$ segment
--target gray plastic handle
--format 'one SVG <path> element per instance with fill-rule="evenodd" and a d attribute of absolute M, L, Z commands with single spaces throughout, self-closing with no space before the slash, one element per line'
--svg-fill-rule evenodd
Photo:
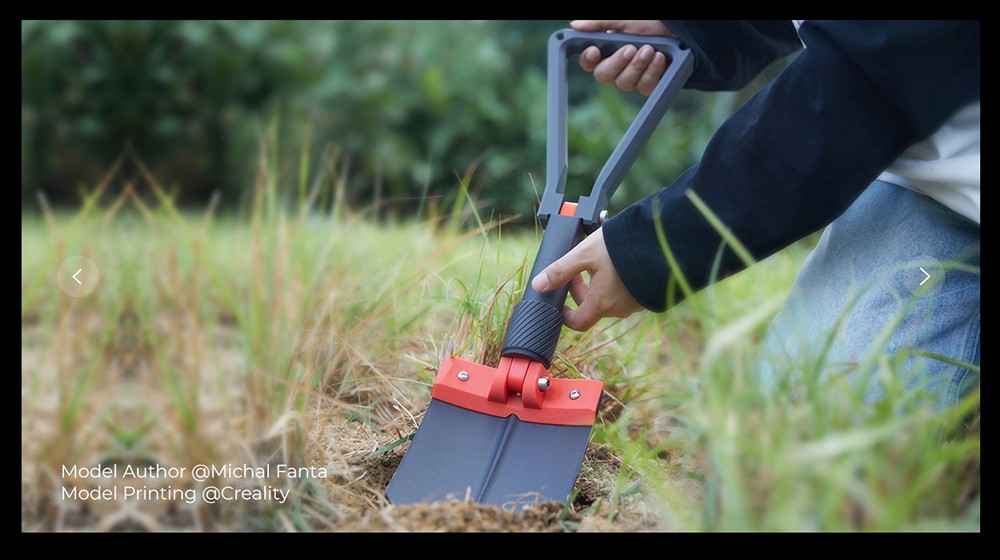
<path fill-rule="evenodd" d="M 548 92 L 547 167 L 546 186 L 537 216 L 546 228 L 530 275 L 532 279 L 543 269 L 563 256 L 600 225 L 600 214 L 668 107 L 691 73 L 693 62 L 690 52 L 674 40 L 660 37 L 643 37 L 618 34 L 591 33 L 564 30 L 554 33 L 549 41 Z M 597 45 L 607 57 L 626 44 L 642 45 L 650 44 L 671 59 L 668 69 L 644 104 L 600 173 L 589 196 L 581 197 L 573 215 L 561 214 L 567 169 L 567 102 L 566 69 L 567 59 L 582 52 L 588 46 Z M 549 292 L 537 292 L 529 284 L 512 312 L 501 348 L 501 356 L 524 358 L 542 363 L 548 369 L 554 355 L 563 322 L 562 310 L 569 290 L 568 284 Z"/>
<path fill-rule="evenodd" d="M 590 46 L 597 46 L 606 58 L 623 46 L 631 44 L 635 46 L 650 45 L 668 58 L 668 68 L 607 161 L 592 188 L 590 195 L 580 197 L 575 216 L 582 219 L 585 232 L 589 233 L 599 227 L 600 213 L 607 208 L 608 202 L 664 114 L 692 73 L 694 60 L 691 52 L 677 40 L 664 37 L 640 36 L 617 33 L 584 32 L 566 29 L 555 32 L 550 38 L 548 45 L 548 66 L 546 186 L 539 208 L 538 216 L 543 226 L 547 226 L 549 216 L 558 214 L 562 208 L 567 171 L 567 60 Z"/>

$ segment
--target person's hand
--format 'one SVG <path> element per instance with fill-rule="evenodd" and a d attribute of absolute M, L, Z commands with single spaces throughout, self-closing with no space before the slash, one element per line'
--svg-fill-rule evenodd
<path fill-rule="evenodd" d="M 596 81 L 603 84 L 614 82 L 618 88 L 626 92 L 637 89 L 644 95 L 649 96 L 668 67 L 666 57 L 647 44 L 637 49 L 634 45 L 626 45 L 607 58 L 602 60 L 601 51 L 593 45 L 582 52 L 579 61 L 581 66 L 585 71 L 593 73 Z M 659 20 L 577 20 L 570 23 L 573 29 L 580 31 L 597 31 L 618 32 L 638 35 L 676 37 L 672 31 Z"/>
<path fill-rule="evenodd" d="M 577 309 L 563 308 L 564 324 L 575 330 L 586 331 L 604 317 L 626 317 L 643 308 L 629 293 L 618 275 L 608 253 L 603 237 L 602 229 L 599 228 L 565 255 L 547 267 L 532 279 L 531 284 L 536 291 L 545 292 L 554 290 L 569 283 L 571 296 L 578 305 Z M 587 271 L 590 276 L 589 286 L 583 281 L 582 271 Z"/>

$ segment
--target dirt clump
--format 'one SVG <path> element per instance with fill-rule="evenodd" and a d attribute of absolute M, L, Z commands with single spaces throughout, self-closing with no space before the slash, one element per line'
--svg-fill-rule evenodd
<path fill-rule="evenodd" d="M 308 422 L 307 461 L 313 465 L 325 465 L 332 476 L 321 482 L 326 500 L 333 510 L 325 530 L 356 532 L 379 531 L 450 532 L 654 531 L 663 529 L 640 491 L 614 500 L 615 488 L 622 462 L 605 446 L 590 444 L 576 484 L 577 491 L 572 503 L 543 502 L 530 504 L 515 512 L 503 508 L 466 501 L 452 501 L 423 504 L 394 505 L 388 502 L 384 492 L 408 446 L 408 438 L 413 432 L 412 420 L 400 421 L 377 429 L 334 407 L 321 406 L 314 408 Z"/>

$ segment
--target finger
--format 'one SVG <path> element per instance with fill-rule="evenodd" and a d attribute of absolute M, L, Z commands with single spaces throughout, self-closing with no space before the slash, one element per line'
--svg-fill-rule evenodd
<path fill-rule="evenodd" d="M 604 84 L 609 83 L 616 80 L 623 70 L 628 67 L 629 63 L 634 57 L 637 51 L 636 47 L 632 45 L 625 45 L 616 51 L 614 54 L 597 64 L 593 72 L 596 82 Z"/>
<path fill-rule="evenodd" d="M 576 310 L 564 308 L 563 313 L 564 323 L 573 330 L 582 331 L 588 330 L 596 324 L 601 319 L 601 315 L 589 300 L 585 300 Z"/>
<path fill-rule="evenodd" d="M 588 268 L 587 262 L 584 251 L 580 251 L 580 244 L 574 249 L 548 266 L 531 280 L 531 287 L 539 292 L 545 292 L 552 291 L 567 284 L 576 276 Z"/>
<path fill-rule="evenodd" d="M 570 294 L 574 302 L 579 306 L 586 298 L 589 292 L 589 287 L 584 280 L 582 274 L 577 274 L 570 283 Z"/>
<path fill-rule="evenodd" d="M 665 55 L 659 52 L 656 52 L 651 62 L 638 80 L 637 87 L 642 94 L 646 96 L 650 95 L 666 71 L 668 65 Z"/>
<path fill-rule="evenodd" d="M 588 72 L 593 72 L 597 65 L 601 62 L 602 58 L 601 53 L 599 48 L 595 46 L 589 46 L 581 53 L 580 60 L 580 65 L 582 69 Z"/>
<path fill-rule="evenodd" d="M 615 80 L 616 86 L 623 91 L 633 91 L 637 86 L 640 79 L 652 61 L 656 53 L 653 46 L 645 45 L 638 49 L 636 53 L 618 75 Z"/>

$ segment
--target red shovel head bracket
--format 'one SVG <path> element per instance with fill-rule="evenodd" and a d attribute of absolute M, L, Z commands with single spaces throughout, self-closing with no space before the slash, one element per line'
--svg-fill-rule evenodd
<path fill-rule="evenodd" d="M 597 408 L 603 389 L 603 383 L 595 380 L 549 378 L 543 364 L 520 358 L 501 358 L 498 368 L 494 368 L 448 356 L 444 361 L 435 379 L 432 397 L 456 406 L 497 417 L 517 416 L 521 421 L 552 425 L 592 426 L 595 421 Z"/>

